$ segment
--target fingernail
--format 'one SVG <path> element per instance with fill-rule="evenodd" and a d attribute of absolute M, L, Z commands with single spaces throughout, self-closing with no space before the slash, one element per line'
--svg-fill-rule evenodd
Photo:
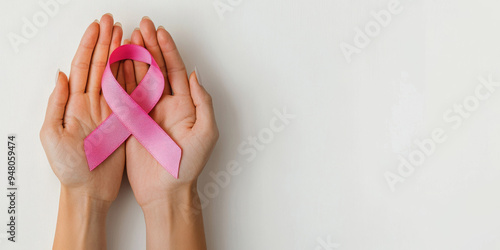
<path fill-rule="evenodd" d="M 104 15 L 108 15 L 112 17 L 114 16 L 110 13 L 107 13 Z"/>
<path fill-rule="evenodd" d="M 55 82 L 57 86 L 57 84 L 58 80 L 60 72 L 60 71 L 59 67 L 57 70 Z"/>
<path fill-rule="evenodd" d="M 162 29 L 166 30 L 163 26 L 159 25 L 161 26 L 158 26 L 158 29 Z"/>
<path fill-rule="evenodd" d="M 201 85 L 202 85 L 202 83 L 200 75 L 196 66 L 195 65 L 195 69 L 194 69 L 198 84 Z"/>
<path fill-rule="evenodd" d="M 94 20 L 95 23 L 99 23 L 99 20 L 97 19 Z"/>
<path fill-rule="evenodd" d="M 122 24 L 120 22 L 116 22 L 115 25 L 116 26 L 122 27 Z"/>
<path fill-rule="evenodd" d="M 145 16 L 141 19 L 146 19 L 151 20 L 148 16 Z"/>
<path fill-rule="evenodd" d="M 140 28 L 137 27 L 133 30 L 136 31 L 134 30 L 139 30 L 140 32 Z"/>

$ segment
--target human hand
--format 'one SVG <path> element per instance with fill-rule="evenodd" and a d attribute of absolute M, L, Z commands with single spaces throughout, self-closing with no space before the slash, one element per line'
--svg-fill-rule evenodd
<path fill-rule="evenodd" d="M 144 213 L 146 224 L 146 237 L 147 249 L 206 249 L 202 212 L 197 191 L 197 179 L 204 167 L 218 138 L 218 130 L 215 120 L 211 97 L 199 83 L 194 72 L 188 77 L 181 57 L 171 36 L 164 28 L 160 27 L 156 30 L 152 21 L 148 18 L 143 18 L 140 25 L 140 29 L 136 29 L 131 35 L 131 43 L 145 47 L 151 53 L 161 70 L 165 79 L 165 87 L 162 97 L 150 113 L 151 118 L 160 125 L 182 149 L 178 180 L 168 173 L 132 135 L 126 142 L 126 150 L 127 174 L 136 199 Z M 127 92 L 130 94 L 147 72 L 148 66 L 142 63 L 128 60 L 123 62 L 123 75 Z"/>
<path fill-rule="evenodd" d="M 114 20 L 111 14 L 104 14 L 100 22 L 96 21 L 87 28 L 72 63 L 69 80 L 64 73 L 58 72 L 55 88 L 49 99 L 45 120 L 40 132 L 40 138 L 51 167 L 61 183 L 61 191 L 59 203 L 59 210 L 53 249 L 106 249 L 106 216 L 112 201 L 117 197 L 122 178 L 125 161 L 125 146 L 121 146 L 96 169 L 90 172 L 83 147 L 84 138 L 89 134 L 109 115 L 111 111 L 101 93 L 101 79 L 110 53 L 121 44 L 122 32 L 120 23 L 113 25 Z M 116 76 L 119 65 L 115 65 L 111 68 Z"/>
<path fill-rule="evenodd" d="M 152 111 L 150 115 L 171 137 L 182 148 L 182 155 L 178 180 L 170 175 L 132 135 L 126 142 L 126 152 L 127 172 L 130 183 L 137 201 L 143 208 L 150 205 L 167 203 L 179 193 L 191 192 L 196 186 L 196 181 L 207 161 L 218 138 L 218 131 L 215 120 L 211 97 L 199 83 L 194 71 L 188 78 L 183 61 L 170 34 L 162 26 L 156 30 L 152 21 L 148 18 L 143 18 L 140 24 L 140 28 L 133 31 L 131 38 L 131 43 L 147 48 L 159 66 L 165 78 L 165 88 L 162 96 Z M 126 89 L 129 95 L 148 71 L 148 65 L 138 62 L 125 61 L 123 64 Z"/>
<path fill-rule="evenodd" d="M 40 133 L 41 141 L 51 166 L 61 183 L 61 187 L 69 192 L 74 193 L 97 200 L 108 202 L 113 201 L 117 196 L 121 182 L 125 161 L 125 148 L 123 144 L 95 170 L 89 171 L 83 146 L 84 139 L 112 113 L 101 92 L 101 79 L 110 53 L 121 44 L 122 34 L 122 29 L 120 24 L 113 25 L 114 19 L 109 13 L 102 16 L 101 21 L 92 23 L 86 30 L 72 63 L 69 80 L 63 72 L 58 73 L 56 86 L 49 99 L 45 120 Z M 113 70 L 117 75 L 118 65 L 114 65 Z"/>

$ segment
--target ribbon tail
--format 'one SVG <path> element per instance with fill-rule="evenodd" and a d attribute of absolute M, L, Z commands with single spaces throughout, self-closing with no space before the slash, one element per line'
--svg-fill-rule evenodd
<path fill-rule="evenodd" d="M 130 133 L 126 127 L 120 121 L 115 114 L 111 114 L 107 119 L 90 134 L 84 139 L 84 149 L 90 171 L 94 169 L 99 165 L 117 149 L 130 135 Z"/>
<path fill-rule="evenodd" d="M 162 130 L 161 139 L 157 139 L 155 142 L 149 141 L 143 144 L 141 143 L 148 151 L 158 162 L 164 169 L 177 179 L 179 175 L 179 169 L 182 153 L 182 149 Z"/>

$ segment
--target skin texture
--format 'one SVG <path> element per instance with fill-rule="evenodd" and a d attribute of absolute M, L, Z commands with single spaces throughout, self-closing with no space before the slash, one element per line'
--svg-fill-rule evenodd
<path fill-rule="evenodd" d="M 147 231 L 147 249 L 206 249 L 202 214 L 196 189 L 197 179 L 207 161 L 218 138 L 218 131 L 215 121 L 211 97 L 199 83 L 194 72 L 188 77 L 181 57 L 170 34 L 162 27 L 156 29 L 152 21 L 146 17 L 140 22 L 140 28 L 133 31 L 131 39 L 124 42 L 144 46 L 149 50 L 162 70 L 165 80 L 165 89 L 160 101 L 149 114 L 172 138 L 183 150 L 178 180 L 173 177 L 161 167 L 136 139 L 132 136 L 109 157 L 93 171 L 89 171 L 83 147 L 83 139 L 112 113 L 101 92 L 101 78 L 110 53 L 121 44 L 122 31 L 120 23 L 114 24 L 112 14 L 104 14 L 100 21 L 92 23 L 85 32 L 73 61 L 69 80 L 64 73 L 58 73 L 56 86 L 49 99 L 45 120 L 40 133 L 41 141 L 52 169 L 61 182 L 61 192 L 57 225 L 53 249 L 106 249 L 105 224 L 106 216 L 110 206 L 117 196 L 125 167 L 135 196 L 144 213 Z M 145 74 L 148 68 L 147 64 L 126 60 L 111 67 L 117 79 L 128 93 L 132 92 Z"/>

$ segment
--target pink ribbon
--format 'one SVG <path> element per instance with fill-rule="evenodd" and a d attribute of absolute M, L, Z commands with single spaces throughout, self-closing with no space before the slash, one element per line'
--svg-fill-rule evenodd
<path fill-rule="evenodd" d="M 164 87 L 164 79 L 162 73 L 154 59 L 146 48 L 135 45 L 123 45 L 114 50 L 111 54 L 102 77 L 102 92 L 107 103 L 113 113 L 109 116 L 92 132 L 84 139 L 84 148 L 90 171 L 94 169 L 116 150 L 130 135 L 134 136 L 163 167 L 174 177 L 178 179 L 179 166 L 182 153 L 180 148 L 170 137 L 148 114 L 157 103 L 162 95 Z M 130 59 L 150 64 L 149 70 L 134 91 L 129 96 L 116 80 L 111 71 L 110 66 L 113 62 Z"/>

